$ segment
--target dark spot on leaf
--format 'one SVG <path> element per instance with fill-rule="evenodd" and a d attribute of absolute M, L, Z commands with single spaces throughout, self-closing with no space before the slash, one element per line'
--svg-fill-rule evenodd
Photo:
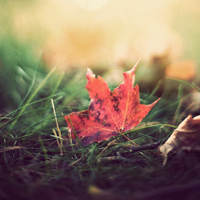
<path fill-rule="evenodd" d="M 84 125 L 85 125 L 85 120 L 89 120 L 89 118 L 88 111 L 84 111 L 86 112 L 82 112 L 79 116 L 78 114 L 78 118 L 81 120 L 81 124 Z"/>
<path fill-rule="evenodd" d="M 85 119 L 83 118 L 89 119 L 89 117 L 88 113 L 83 113 L 79 115 L 78 114 L 79 119 Z"/>
<path fill-rule="evenodd" d="M 111 127 L 111 124 L 110 123 L 106 123 L 104 120 L 102 124 L 106 127 Z"/>
<path fill-rule="evenodd" d="M 95 109 L 93 104 L 91 103 L 89 107 L 89 109 L 93 111 Z"/>
<path fill-rule="evenodd" d="M 100 99 L 99 99 L 95 101 L 94 104 L 98 105 L 99 109 L 104 110 L 106 109 L 102 108 L 103 103 L 104 105 L 104 100 Z M 96 107 L 95 105 L 93 106 Z"/>
<path fill-rule="evenodd" d="M 118 112 L 119 111 L 118 104 L 119 103 L 115 104 L 114 103 L 113 107 L 116 112 Z"/>
<path fill-rule="evenodd" d="M 100 124 L 100 121 L 99 117 L 101 113 L 100 112 L 100 111 L 95 112 L 97 113 L 97 116 L 95 116 L 95 121 L 99 122 Z"/>
<path fill-rule="evenodd" d="M 111 99 L 111 101 L 116 102 L 118 101 L 118 97 L 114 96 L 112 96 Z"/>
<path fill-rule="evenodd" d="M 103 100 L 102 99 L 98 99 L 95 103 L 96 104 L 102 104 L 103 102 Z"/>

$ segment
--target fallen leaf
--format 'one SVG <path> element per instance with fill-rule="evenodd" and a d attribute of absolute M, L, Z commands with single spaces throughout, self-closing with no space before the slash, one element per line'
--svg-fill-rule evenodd
<path fill-rule="evenodd" d="M 73 112 L 69 115 L 64 116 L 67 122 L 69 130 L 73 139 L 77 137 L 82 139 L 82 144 L 85 146 L 90 144 L 95 141 L 95 142 L 99 142 L 108 139 L 113 136 L 117 136 L 124 132 L 128 131 L 132 129 L 142 121 L 142 120 L 159 100 L 159 99 L 150 105 L 146 105 L 140 104 L 139 95 L 139 88 L 137 84 L 133 89 L 133 85 L 135 80 L 135 71 L 137 64 L 129 71 L 123 73 L 124 78 L 124 82 L 114 89 L 114 91 L 110 91 L 108 85 L 103 78 L 99 76 L 96 78 L 92 71 L 89 68 L 86 75 L 87 79 L 86 89 L 88 90 L 91 101 L 89 107 L 89 109 L 81 112 Z"/>
<path fill-rule="evenodd" d="M 162 154 L 164 158 L 164 160 L 163 164 L 166 164 L 168 154 L 172 151 L 176 152 L 177 154 L 181 152 L 182 150 L 186 150 L 190 151 L 195 150 L 199 151 L 200 149 L 200 115 L 197 116 L 193 118 L 192 117 L 190 114 L 186 119 L 182 121 L 178 127 L 174 130 L 172 134 L 168 139 L 163 145 L 159 147 L 159 149 Z"/>

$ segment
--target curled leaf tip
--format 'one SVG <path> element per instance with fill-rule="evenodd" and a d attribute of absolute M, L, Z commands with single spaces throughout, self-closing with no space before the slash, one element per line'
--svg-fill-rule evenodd
<path fill-rule="evenodd" d="M 89 68 L 87 68 L 86 78 L 87 76 L 87 78 L 91 77 L 95 77 L 95 76 L 91 69 Z"/>
<path fill-rule="evenodd" d="M 132 69 L 135 71 L 135 70 L 139 63 L 141 59 L 140 57 Z"/>

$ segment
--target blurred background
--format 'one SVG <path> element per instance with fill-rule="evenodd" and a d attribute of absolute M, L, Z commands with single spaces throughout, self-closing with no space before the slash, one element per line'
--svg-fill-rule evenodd
<path fill-rule="evenodd" d="M 96 74 L 103 74 L 108 83 L 119 84 L 123 79 L 121 73 L 131 68 L 140 57 L 141 59 L 138 69 L 138 78 L 137 82 L 140 82 L 144 92 L 153 90 L 156 84 L 166 76 L 173 78 L 177 78 L 186 81 L 191 81 L 198 80 L 199 68 L 200 61 L 199 57 L 200 47 L 200 8 L 198 0 L 185 1 L 177 0 L 150 0 L 131 1 L 127 0 L 25 0 L 18 0 L 12 1 L 0 0 L 0 80 L 2 101 L 7 102 L 9 98 L 13 98 L 17 105 L 22 100 L 27 91 L 29 86 L 25 87 L 30 84 L 33 78 L 34 70 L 40 73 L 46 73 L 55 66 L 59 72 L 64 71 L 68 73 L 81 70 L 85 73 L 87 67 L 91 67 Z M 12 90 L 12 87 L 18 87 L 17 91 Z M 12 91 L 13 97 L 9 96 Z M 146 90 L 147 84 L 150 88 Z M 149 86 L 150 81 L 153 85 Z"/>

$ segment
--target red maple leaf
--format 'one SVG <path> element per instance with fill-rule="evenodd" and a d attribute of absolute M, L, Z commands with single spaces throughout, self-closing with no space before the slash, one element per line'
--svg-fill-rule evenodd
<path fill-rule="evenodd" d="M 91 101 L 89 107 L 89 109 L 81 112 L 72 112 L 71 114 L 64 116 L 67 122 L 69 130 L 72 138 L 82 138 L 82 144 L 85 146 L 90 144 L 95 141 L 95 142 L 99 142 L 103 140 L 106 140 L 111 137 L 119 135 L 122 133 L 132 129 L 142 121 L 142 120 L 159 100 L 159 99 L 150 105 L 146 105 L 140 104 L 139 97 L 139 88 L 137 84 L 133 89 L 133 85 L 135 80 L 135 71 L 136 65 L 129 71 L 123 73 L 124 78 L 124 82 L 112 91 L 110 91 L 108 85 L 103 78 L 99 76 L 96 78 L 92 71 L 89 68 L 86 75 L 87 79 L 86 90 L 87 88 Z"/>

